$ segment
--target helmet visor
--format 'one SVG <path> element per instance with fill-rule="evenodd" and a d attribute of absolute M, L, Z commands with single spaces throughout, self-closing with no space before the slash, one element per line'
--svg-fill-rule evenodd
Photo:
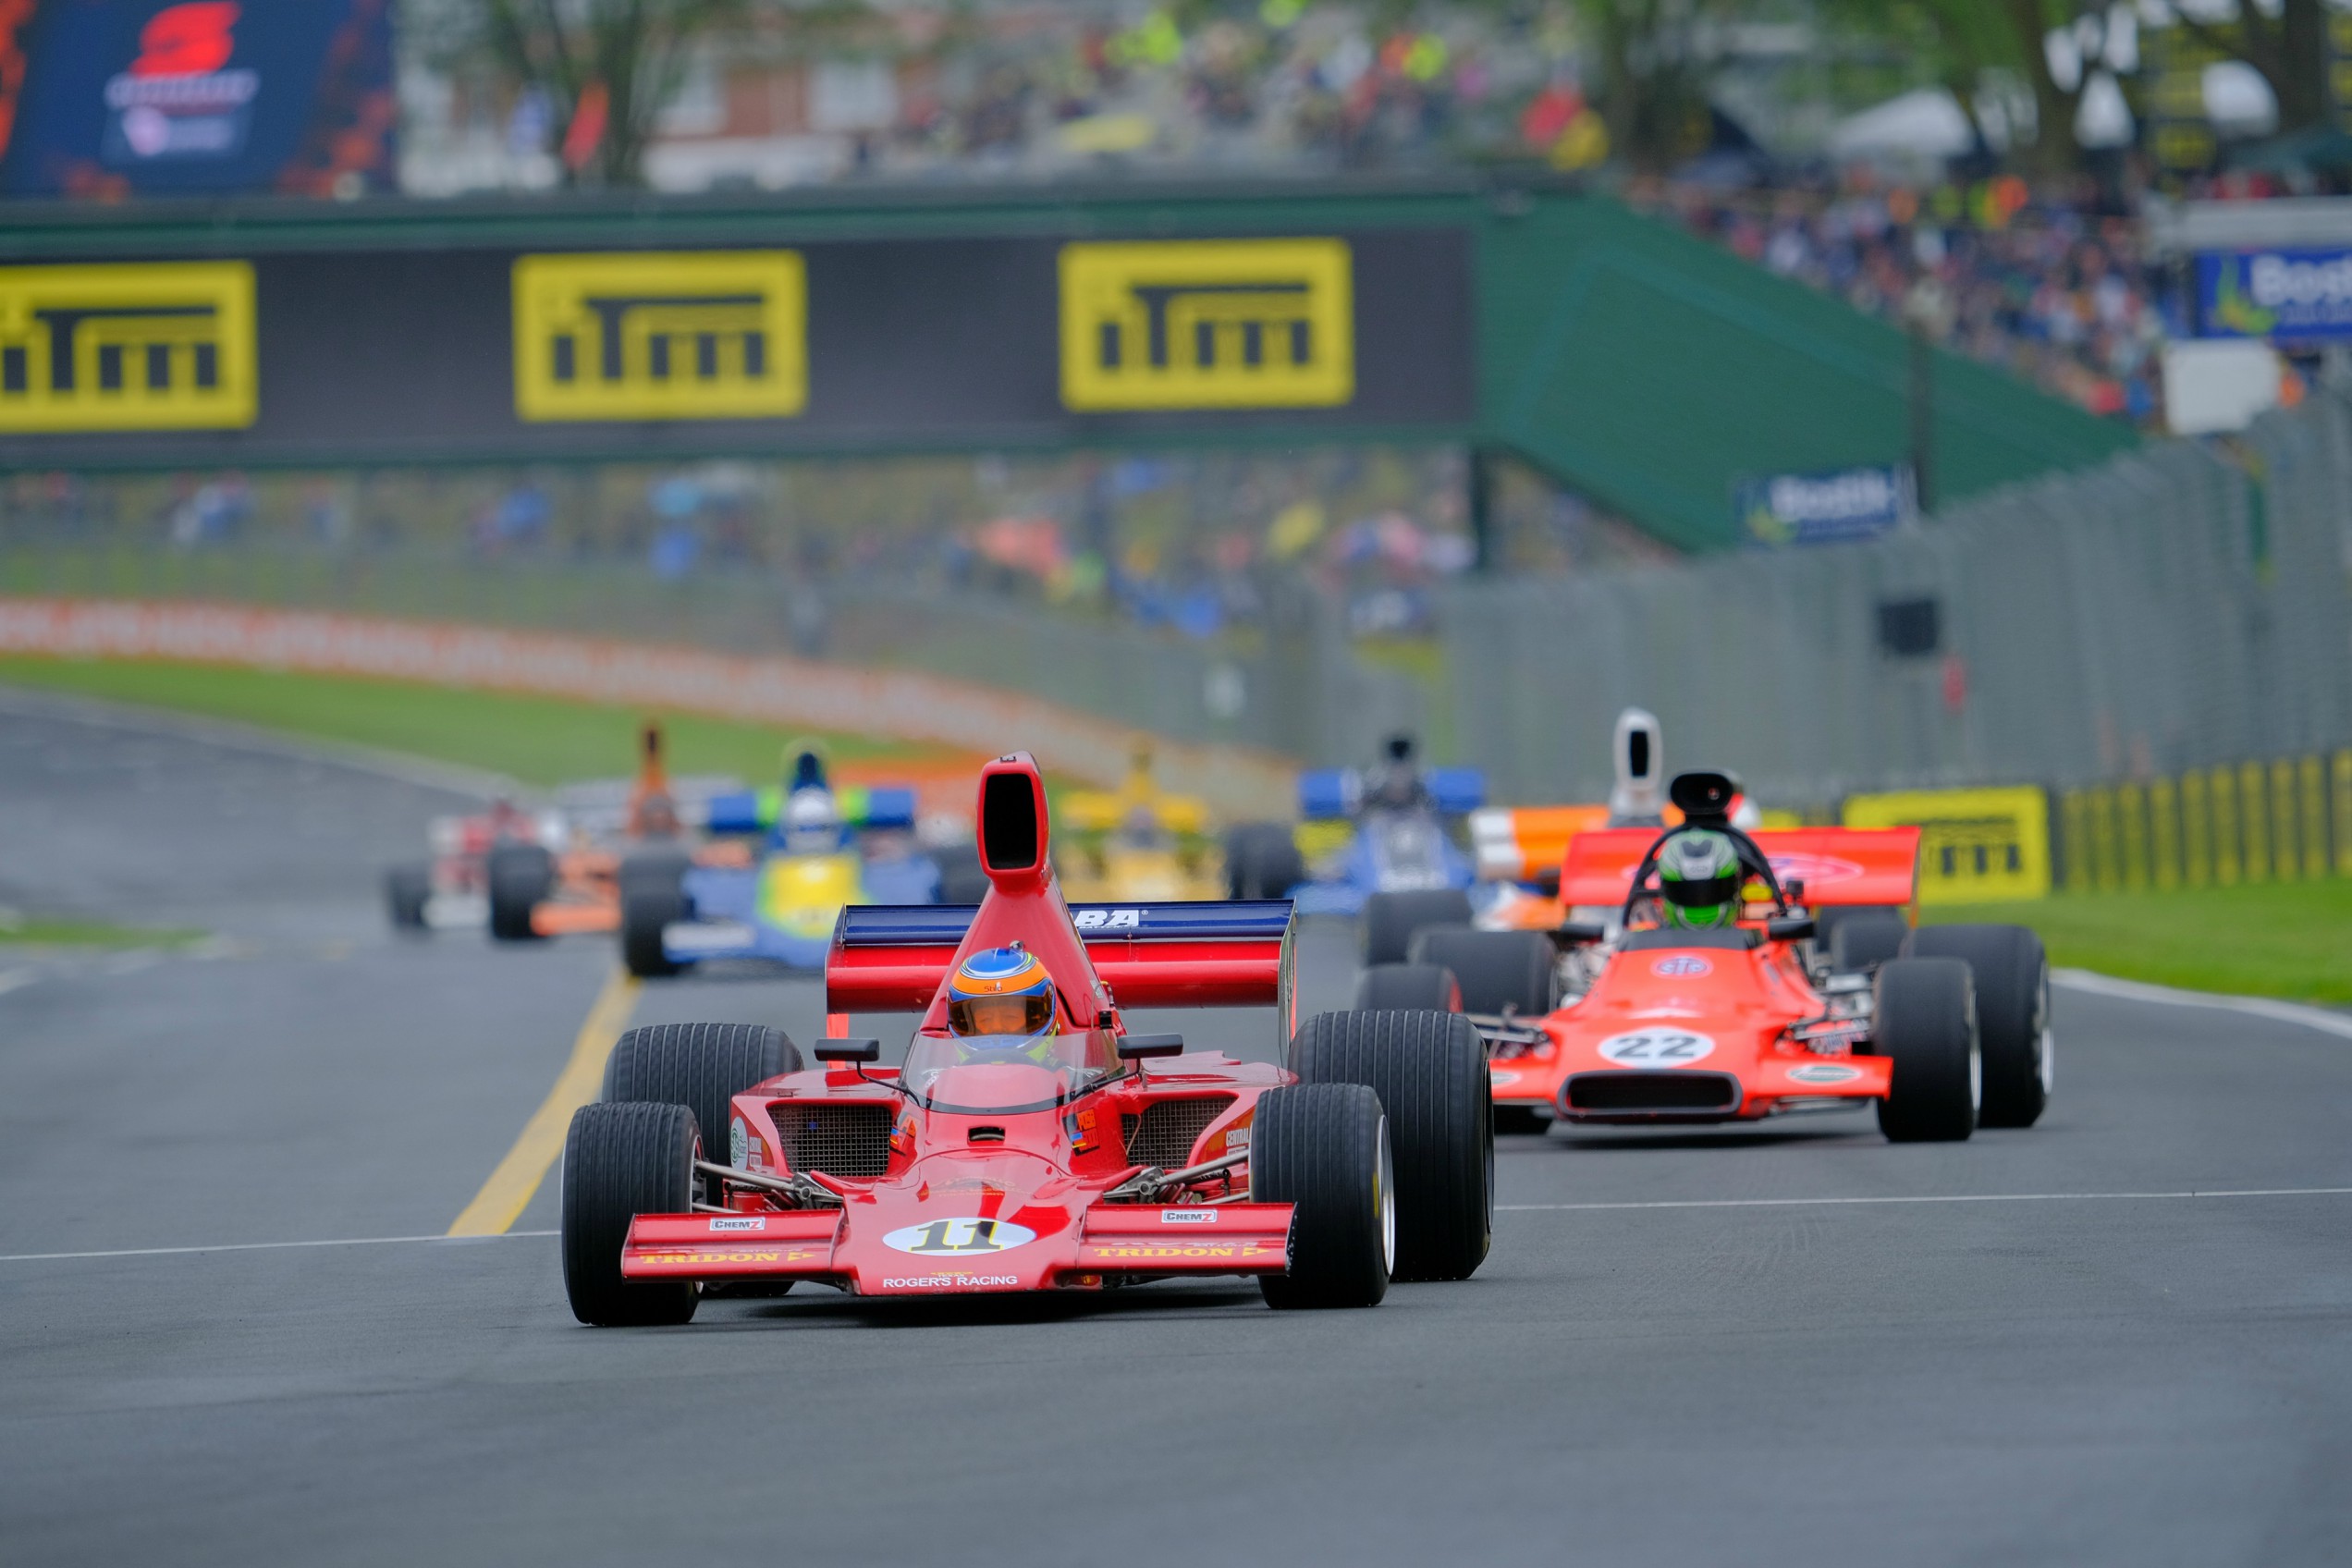
<path fill-rule="evenodd" d="M 1041 1033 L 1052 1020 L 1052 997 L 1046 992 L 1035 992 L 1024 994 L 954 997 L 949 1002 L 948 1014 L 950 1030 L 959 1036 L 991 1035 L 1028 1036 Z"/>
<path fill-rule="evenodd" d="M 1732 901 L 1740 890 L 1741 879 L 1737 872 L 1721 876 L 1688 879 L 1660 877 L 1660 891 L 1669 902 L 1687 908 L 1726 904 Z"/>

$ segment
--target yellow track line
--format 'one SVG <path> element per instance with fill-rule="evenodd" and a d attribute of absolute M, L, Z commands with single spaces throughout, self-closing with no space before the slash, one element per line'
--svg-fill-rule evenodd
<path fill-rule="evenodd" d="M 617 968 L 606 980 L 578 1035 L 569 1060 L 547 1095 L 500 1163 L 446 1233 L 451 1237 L 504 1234 L 518 1220 L 561 1152 L 573 1113 L 598 1095 L 607 1057 L 632 1016 L 642 982 Z"/>

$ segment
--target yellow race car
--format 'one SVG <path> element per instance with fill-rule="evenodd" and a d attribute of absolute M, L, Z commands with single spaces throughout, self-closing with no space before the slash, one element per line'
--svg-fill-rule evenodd
<path fill-rule="evenodd" d="M 1063 830 L 1055 846 L 1057 871 L 1066 895 L 1073 900 L 1090 902 L 1143 902 L 1225 899 L 1227 891 L 1223 851 L 1209 831 L 1207 806 L 1196 798 L 1163 792 L 1157 784 L 1149 750 L 1137 750 L 1128 778 L 1116 791 L 1072 791 L 1059 802 L 1056 819 Z"/>

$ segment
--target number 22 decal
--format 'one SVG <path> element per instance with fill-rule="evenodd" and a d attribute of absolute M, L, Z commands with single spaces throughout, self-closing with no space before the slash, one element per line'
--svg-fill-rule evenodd
<path fill-rule="evenodd" d="M 1604 1060 L 1624 1066 L 1672 1068 L 1686 1066 L 1712 1054 L 1716 1043 L 1709 1036 L 1685 1030 L 1649 1029 L 1613 1035 L 1599 1043 L 1597 1050 Z"/>

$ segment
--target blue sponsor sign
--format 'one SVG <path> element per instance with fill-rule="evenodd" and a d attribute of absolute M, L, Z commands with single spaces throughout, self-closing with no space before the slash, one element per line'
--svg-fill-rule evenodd
<path fill-rule="evenodd" d="M 1735 520 L 1748 544 L 1773 546 L 1848 542 L 1873 538 L 1899 525 L 1914 509 L 1913 481 L 1907 465 L 1856 468 L 1827 472 L 1786 474 L 1746 478 L 1738 483 L 1734 497 Z"/>
<path fill-rule="evenodd" d="M 264 191 L 341 196 L 391 186 L 394 120 L 391 0 L 74 0 L 31 7 L 30 26 L 13 38 L 0 37 L 0 88 L 13 70 L 21 80 L 11 116 L 0 116 L 0 194 L 112 198 L 141 193 Z"/>
<path fill-rule="evenodd" d="M 2196 259 L 2198 321 L 2201 336 L 2262 338 L 2277 343 L 2295 344 L 2352 340 L 2352 249 L 2201 252 Z"/>

